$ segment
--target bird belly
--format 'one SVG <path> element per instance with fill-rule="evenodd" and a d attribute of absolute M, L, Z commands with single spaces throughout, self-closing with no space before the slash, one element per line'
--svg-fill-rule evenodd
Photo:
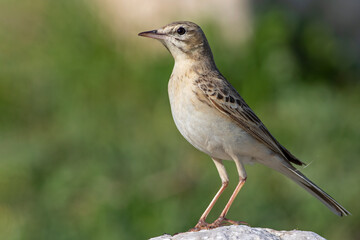
<path fill-rule="evenodd" d="M 224 159 L 232 159 L 226 152 L 223 146 L 224 142 L 223 132 L 220 131 L 218 119 L 215 117 L 207 114 L 205 119 L 205 116 L 190 105 L 191 106 L 187 106 L 180 111 L 173 111 L 173 115 L 174 121 L 178 129 L 185 139 L 190 143 L 196 148 L 201 151 L 215 158 Z"/>
<path fill-rule="evenodd" d="M 197 149 L 215 158 L 226 160 L 232 160 L 234 156 L 238 157 L 245 163 L 250 163 L 259 156 L 256 156 L 263 151 L 267 151 L 262 144 L 261 144 L 244 130 L 238 126 L 235 122 L 207 103 L 199 101 L 193 96 L 193 91 L 185 96 L 175 99 L 182 99 L 182 102 L 175 102 L 173 98 L 170 95 L 171 108 L 174 121 L 178 129 L 185 139 L 193 145 Z"/>

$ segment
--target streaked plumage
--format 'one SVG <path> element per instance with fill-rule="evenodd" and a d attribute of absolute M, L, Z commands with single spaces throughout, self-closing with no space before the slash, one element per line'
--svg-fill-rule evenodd
<path fill-rule="evenodd" d="M 229 82 L 224 78 L 216 67 L 210 47 L 203 32 L 199 26 L 190 22 L 175 22 L 156 30 L 141 33 L 138 35 L 154 38 L 160 40 L 173 56 L 175 60 L 174 68 L 170 78 L 168 88 L 172 114 L 176 125 L 181 133 L 194 147 L 207 154 L 213 159 L 222 181 L 222 186 L 206 210 L 193 230 L 199 230 L 205 228 L 212 228 L 222 225 L 224 221 L 233 223 L 237 222 L 224 219 L 232 203 L 247 177 L 244 167 L 245 163 L 254 162 L 263 164 L 282 173 L 293 180 L 299 185 L 316 197 L 337 215 L 342 216 L 351 214 L 327 194 L 298 171 L 292 164 L 305 165 L 294 156 L 273 137 L 264 125 Z M 228 184 L 228 177 L 221 160 L 234 160 L 239 174 L 239 183 L 228 203 L 218 219 L 213 224 L 207 224 L 205 220 L 212 207 Z"/>

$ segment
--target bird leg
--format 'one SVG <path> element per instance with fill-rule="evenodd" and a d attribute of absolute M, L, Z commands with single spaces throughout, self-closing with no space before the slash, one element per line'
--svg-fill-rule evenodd
<path fill-rule="evenodd" d="M 242 162 L 235 156 L 234 155 L 233 159 L 236 165 L 239 176 L 239 182 L 228 202 L 217 220 L 215 220 L 211 225 L 210 223 L 210 228 L 216 228 L 223 225 L 227 225 L 228 223 L 237 225 L 242 224 L 247 224 L 246 222 L 229 220 L 225 218 L 233 202 L 241 189 L 245 183 L 247 178 L 247 175 L 244 167 Z"/>
<path fill-rule="evenodd" d="M 229 200 L 224 209 L 217 220 L 215 220 L 211 225 L 210 223 L 209 228 L 216 228 L 227 224 L 228 223 L 236 225 L 243 224 L 248 224 L 245 222 L 240 221 L 236 221 L 230 220 L 225 218 L 234 200 L 245 183 L 246 182 L 246 178 L 240 178 L 239 182 L 232 195 Z"/>
<path fill-rule="evenodd" d="M 199 231 L 203 229 L 208 229 L 210 228 L 210 224 L 206 223 L 206 221 L 205 221 L 208 215 L 218 199 L 222 193 L 228 185 L 228 182 L 223 182 L 222 185 L 217 193 L 214 197 L 209 205 L 204 212 L 200 218 L 198 222 L 194 228 L 190 229 L 190 233 L 191 232 Z"/>
<path fill-rule="evenodd" d="M 221 179 L 222 181 L 222 185 L 202 215 L 199 220 L 195 227 L 189 230 L 191 232 L 199 231 L 203 229 L 209 229 L 211 224 L 206 223 L 206 219 L 211 210 L 220 196 L 228 185 L 229 181 L 226 171 L 226 170 L 221 160 L 213 158 L 213 160 L 218 171 Z"/>

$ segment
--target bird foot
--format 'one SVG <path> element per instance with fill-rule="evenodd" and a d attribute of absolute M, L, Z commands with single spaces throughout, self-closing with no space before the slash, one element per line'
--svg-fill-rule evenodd
<path fill-rule="evenodd" d="M 197 223 L 195 227 L 189 230 L 189 232 L 196 232 L 202 230 L 207 230 L 216 228 L 221 226 L 236 225 L 249 225 L 249 224 L 243 221 L 236 221 L 224 218 L 219 218 L 210 224 L 205 222 L 206 221 L 201 220 Z"/>
<path fill-rule="evenodd" d="M 243 221 L 236 221 L 220 217 L 211 224 L 209 224 L 209 229 L 213 229 L 221 226 L 236 225 L 247 225 L 249 224 Z"/>
<path fill-rule="evenodd" d="M 205 222 L 204 220 L 199 220 L 199 221 L 195 226 L 195 227 L 190 229 L 189 232 L 196 232 L 202 230 L 206 230 L 210 229 L 210 224 Z"/>

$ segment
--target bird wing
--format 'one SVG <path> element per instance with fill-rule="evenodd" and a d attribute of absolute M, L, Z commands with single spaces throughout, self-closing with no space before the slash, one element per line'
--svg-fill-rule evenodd
<path fill-rule="evenodd" d="M 256 139 L 267 146 L 274 152 L 279 154 L 292 163 L 300 165 L 306 165 L 294 156 L 274 138 L 265 126 L 239 94 L 225 78 L 218 72 L 212 72 L 202 76 L 194 82 L 197 85 L 211 104 L 214 107 L 222 113 L 236 122 L 239 126 Z"/>

